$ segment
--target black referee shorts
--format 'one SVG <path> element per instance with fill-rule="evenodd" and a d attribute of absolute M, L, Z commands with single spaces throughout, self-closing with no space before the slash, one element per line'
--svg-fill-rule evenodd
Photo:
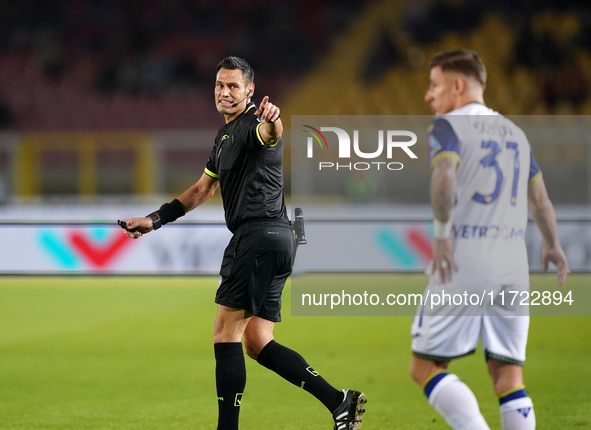
<path fill-rule="evenodd" d="M 261 318 L 275 322 L 281 321 L 281 296 L 286 281 L 292 270 L 292 257 L 295 247 L 294 239 L 290 224 L 286 221 L 252 221 L 244 224 L 238 228 L 225 250 L 220 273 L 220 284 L 217 291 L 215 301 L 218 304 L 233 308 L 243 309 Z"/>

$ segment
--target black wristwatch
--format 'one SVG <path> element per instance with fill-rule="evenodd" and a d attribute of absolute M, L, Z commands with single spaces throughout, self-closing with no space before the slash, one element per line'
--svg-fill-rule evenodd
<path fill-rule="evenodd" d="M 153 220 L 154 228 L 152 229 L 156 230 L 159 229 L 162 225 L 161 219 L 157 212 L 152 212 L 154 213 L 150 213 L 147 217 L 151 218 Z"/>

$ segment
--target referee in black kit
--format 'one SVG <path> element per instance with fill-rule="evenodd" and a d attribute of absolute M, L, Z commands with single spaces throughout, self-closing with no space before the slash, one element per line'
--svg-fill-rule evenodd
<path fill-rule="evenodd" d="M 243 338 L 247 355 L 293 384 L 309 392 L 324 404 L 333 415 L 335 430 L 356 430 L 361 428 L 361 418 L 366 400 L 363 393 L 352 390 L 337 390 L 325 380 L 296 352 L 276 342 L 273 336 L 274 325 L 281 320 L 281 296 L 284 285 L 291 272 L 294 240 L 284 201 L 282 127 L 279 108 L 264 97 L 258 109 L 251 100 L 254 93 L 254 71 L 244 59 L 226 56 L 218 65 L 215 87 L 215 101 L 218 111 L 225 116 L 225 124 L 220 128 L 204 172 L 199 181 L 174 200 L 147 216 L 128 220 L 125 229 L 126 236 L 136 239 L 145 234 L 177 219 L 209 199 L 220 185 L 227 227 L 234 234 L 225 251 L 220 272 L 220 283 L 215 298 L 218 308 L 214 329 L 214 345 L 216 364 L 216 384 L 219 409 L 217 430 L 237 430 L 241 403 L 246 381 L 246 371 L 242 343 Z"/>

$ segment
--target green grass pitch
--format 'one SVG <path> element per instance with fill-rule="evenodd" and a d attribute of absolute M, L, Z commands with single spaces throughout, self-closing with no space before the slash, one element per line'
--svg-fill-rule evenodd
<path fill-rule="evenodd" d="M 1 278 L 0 283 L 0 430 L 68 429 L 215 429 L 217 409 L 214 381 L 212 333 L 215 310 L 213 299 L 218 279 L 158 278 Z M 317 371 L 338 388 L 354 388 L 364 391 L 369 399 L 363 429 L 446 429 L 445 423 L 428 405 L 424 397 L 408 376 L 411 317 L 291 317 L 290 312 L 290 293 L 284 292 L 283 322 L 277 325 L 275 334 L 278 341 L 300 352 Z M 591 429 L 591 367 L 590 363 L 591 317 L 537 317 L 532 319 L 525 376 L 527 389 L 535 404 L 539 429 Z M 332 429 L 332 420 L 327 410 L 308 394 L 247 358 L 248 379 L 241 414 L 241 430 Z M 475 392 L 484 415 L 493 429 L 500 429 L 497 404 L 481 353 L 457 361 L 451 367 Z M 391 277 L 392 282 L 427 283 L 423 277 Z M 589 278 L 572 276 L 567 283 L 589 283 Z M 544 279 L 533 277 L 532 284 Z"/>

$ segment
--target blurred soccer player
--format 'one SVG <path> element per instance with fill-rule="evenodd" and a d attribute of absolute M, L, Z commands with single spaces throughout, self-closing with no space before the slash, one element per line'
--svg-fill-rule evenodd
<path fill-rule="evenodd" d="M 426 292 L 480 291 L 529 290 L 528 263 L 524 236 L 527 223 L 528 206 L 543 237 L 541 259 L 545 271 L 551 261 L 557 266 L 558 284 L 562 285 L 569 271 L 567 259 L 558 240 L 554 210 L 525 134 L 514 123 L 485 106 L 483 96 L 486 80 L 486 70 L 477 53 L 469 50 L 454 50 L 435 55 L 430 64 L 430 85 L 425 97 L 436 116 L 430 125 L 428 138 L 432 171 L 430 193 L 434 217 L 433 259 L 429 268 L 430 280 Z M 495 303 L 479 314 L 464 315 L 448 303 L 430 310 L 419 306 L 411 328 L 413 357 L 410 369 L 411 376 L 423 390 L 429 402 L 452 428 L 470 430 L 489 429 L 472 391 L 456 375 L 446 372 L 451 360 L 474 352 L 480 338 L 499 403 L 503 430 L 529 430 L 535 428 L 535 417 L 532 400 L 526 393 L 522 375 L 529 323 L 528 312 L 519 314 Z"/>
<path fill-rule="evenodd" d="M 336 390 L 296 352 L 276 342 L 273 335 L 275 323 L 281 321 L 281 294 L 286 281 L 291 272 L 294 249 L 294 240 L 284 201 L 282 127 L 279 108 L 264 97 L 258 109 L 251 100 L 255 90 L 253 69 L 245 60 L 235 57 L 227 57 L 218 64 L 214 94 L 217 109 L 225 118 L 225 124 L 220 128 L 204 172 L 198 182 L 180 196 L 148 216 L 127 221 L 126 236 L 136 238 L 178 218 L 208 200 L 220 186 L 227 227 L 234 234 L 224 253 L 215 301 L 219 306 L 214 328 L 214 347 L 216 363 L 216 385 L 219 411 L 218 430 L 237 430 L 242 399 L 246 381 L 246 371 L 242 343 L 243 338 L 247 355 L 285 379 L 315 396 L 333 415 L 335 430 L 359 430 L 366 399 L 362 392 L 351 390 Z"/>

